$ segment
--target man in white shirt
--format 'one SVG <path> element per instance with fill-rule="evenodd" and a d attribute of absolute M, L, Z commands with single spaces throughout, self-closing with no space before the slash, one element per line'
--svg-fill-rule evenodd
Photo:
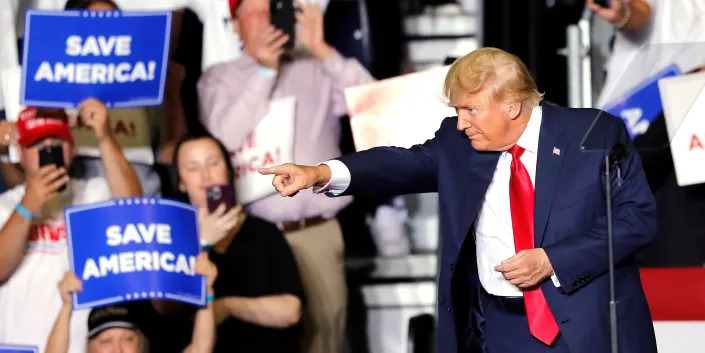
<path fill-rule="evenodd" d="M 128 197 L 141 196 L 141 186 L 133 169 L 125 159 L 119 146 L 110 132 L 107 111 L 102 103 L 94 99 L 86 99 L 79 108 L 81 122 L 94 131 L 106 170 L 107 180 L 100 178 L 85 180 L 71 178 L 69 172 L 73 156 L 73 140 L 69 130 L 68 119 L 63 111 L 32 108 L 28 108 L 21 113 L 16 124 L 17 141 L 20 153 L 20 160 L 27 182 L 0 195 L 0 221 L 3 225 L 0 232 L 0 343 L 38 346 L 43 351 L 53 323 L 62 303 L 55 287 L 69 268 L 63 210 L 68 206 L 97 202 L 113 197 Z M 85 352 L 86 323 L 88 311 L 76 312 L 72 322 L 70 353 Z M 59 153 L 44 153 L 52 149 Z"/>
<path fill-rule="evenodd" d="M 497 48 L 477 49 L 454 63 L 446 76 L 444 92 L 450 106 L 455 108 L 458 116 L 446 118 L 433 139 L 409 149 L 381 147 L 338 158 L 316 166 L 285 165 L 259 171 L 264 174 L 276 174 L 272 183 L 282 196 L 291 196 L 308 187 L 331 196 L 354 194 L 390 195 L 431 192 L 439 192 L 443 237 L 438 296 L 438 351 L 442 353 L 471 352 L 561 352 L 582 353 L 605 352 L 610 350 L 608 255 L 606 215 L 602 168 L 604 153 L 583 153 L 582 147 L 606 151 L 620 143 L 630 152 L 631 142 L 622 120 L 595 109 L 571 109 L 544 104 L 527 69 L 517 57 Z M 611 179 L 612 188 L 615 270 L 619 285 L 616 289 L 620 352 L 656 352 L 653 326 L 633 255 L 655 236 L 655 206 L 637 154 L 629 152 L 620 162 L 622 183 Z M 589 131 L 588 146 L 580 143 Z"/>

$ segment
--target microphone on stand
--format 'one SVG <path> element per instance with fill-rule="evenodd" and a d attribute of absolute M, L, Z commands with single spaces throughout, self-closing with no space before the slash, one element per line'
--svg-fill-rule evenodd
<path fill-rule="evenodd" d="M 605 156 L 605 166 L 604 170 L 605 176 L 606 205 L 607 209 L 608 247 L 609 256 L 608 258 L 609 272 L 610 296 L 609 306 L 610 312 L 611 353 L 618 353 L 617 305 L 618 304 L 615 297 L 614 260 L 613 235 L 612 194 L 612 187 L 610 171 L 614 169 L 617 173 L 616 182 L 618 188 L 622 184 L 621 171 L 621 161 L 629 154 L 625 144 L 619 143 L 613 146 Z"/>

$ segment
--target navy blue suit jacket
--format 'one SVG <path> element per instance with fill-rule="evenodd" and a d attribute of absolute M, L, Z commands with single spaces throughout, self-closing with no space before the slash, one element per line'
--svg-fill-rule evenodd
<path fill-rule="evenodd" d="M 621 142 L 631 148 L 631 142 L 621 119 L 595 109 L 574 109 L 543 104 L 543 117 L 540 131 L 535 182 L 535 246 L 544 248 L 562 286 L 557 289 L 548 277 L 540 284 L 549 306 L 572 353 L 609 352 L 609 310 L 608 251 L 605 197 L 604 153 L 581 151 L 581 144 L 593 149 L 610 147 Z M 375 148 L 339 158 L 351 171 L 351 183 L 344 194 L 391 195 L 439 192 L 442 252 L 438 289 L 438 317 L 437 342 L 440 353 L 485 352 L 482 331 L 484 327 L 473 233 L 473 224 L 495 170 L 500 152 L 476 152 L 464 133 L 456 129 L 457 116 L 445 119 L 433 139 L 409 149 L 389 147 Z M 653 325 L 634 259 L 635 253 L 654 238 L 656 230 L 655 205 L 637 153 L 629 153 L 622 162 L 621 186 L 612 177 L 614 242 L 616 287 L 620 352 L 656 353 Z M 592 131 L 584 144 L 583 138 L 592 125 Z"/>

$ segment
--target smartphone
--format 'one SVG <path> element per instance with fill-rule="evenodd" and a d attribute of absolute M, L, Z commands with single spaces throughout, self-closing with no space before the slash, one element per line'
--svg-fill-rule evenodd
<path fill-rule="evenodd" d="M 207 204 L 208 208 L 211 213 L 215 211 L 223 202 L 226 206 L 227 211 L 228 210 L 235 206 L 235 194 L 233 186 L 228 184 L 223 185 L 218 185 L 207 188 Z"/>
<path fill-rule="evenodd" d="M 49 165 L 54 164 L 58 168 L 66 167 L 65 166 L 63 153 L 63 149 L 61 145 L 48 145 L 50 146 L 45 146 L 39 149 L 39 164 L 40 168 Z M 67 184 L 63 184 L 57 191 L 62 192 L 66 189 Z"/>
<path fill-rule="evenodd" d="M 610 8 L 610 0 L 594 0 L 594 3 L 601 7 L 606 8 Z"/>
<path fill-rule="evenodd" d="M 295 36 L 294 29 L 295 21 L 293 0 L 270 0 L 270 10 L 271 22 L 274 27 L 283 31 L 285 34 L 289 36 L 289 40 L 284 45 L 284 49 L 293 49 Z"/>

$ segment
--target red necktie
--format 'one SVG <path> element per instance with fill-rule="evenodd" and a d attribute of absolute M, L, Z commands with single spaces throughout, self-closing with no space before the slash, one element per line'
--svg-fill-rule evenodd
<path fill-rule="evenodd" d="M 534 191 L 529 174 L 520 159 L 525 149 L 515 144 L 508 152 L 512 155 L 510 183 L 510 201 L 515 247 L 517 253 L 523 250 L 534 248 Z M 540 287 L 538 286 L 532 289 L 523 291 L 523 295 L 528 319 L 529 329 L 532 335 L 547 345 L 551 345 L 559 333 L 559 328 L 548 306 Z"/>

